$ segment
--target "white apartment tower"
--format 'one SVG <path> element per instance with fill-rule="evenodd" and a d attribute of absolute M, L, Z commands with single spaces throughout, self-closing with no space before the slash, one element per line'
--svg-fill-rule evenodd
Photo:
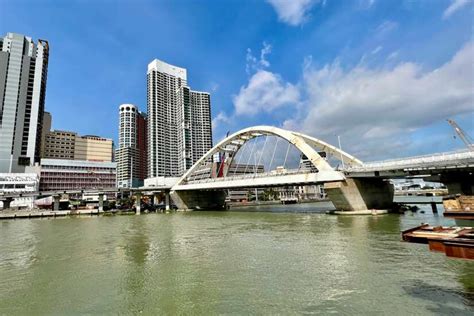
<path fill-rule="evenodd" d="M 40 161 L 40 156 L 42 136 L 42 127 L 45 99 L 47 73 L 49 53 L 49 46 L 47 41 L 39 39 L 36 45 L 30 37 L 8 32 L 5 37 L 0 38 L 0 173 L 24 172 L 26 167 Z"/>
<path fill-rule="evenodd" d="M 148 131 L 148 178 L 161 176 L 166 177 L 176 177 L 180 176 L 207 151 L 212 147 L 212 137 L 210 111 L 210 97 L 209 93 L 192 91 L 187 85 L 187 73 L 186 69 L 171 65 L 156 59 L 148 65 L 147 79 Z"/>
<path fill-rule="evenodd" d="M 203 156 L 204 156 L 206 152 L 212 148 L 212 134 L 210 100 L 210 94 L 206 92 L 191 91 L 192 134 L 192 147 L 193 163 L 194 163 Z"/>
<path fill-rule="evenodd" d="M 143 185 L 143 180 L 147 177 L 146 170 L 147 149 L 146 142 L 146 114 L 139 111 L 138 107 L 132 104 L 122 104 L 119 108 L 119 142 L 115 157 L 117 164 L 117 187 L 124 188 L 137 187 Z"/>

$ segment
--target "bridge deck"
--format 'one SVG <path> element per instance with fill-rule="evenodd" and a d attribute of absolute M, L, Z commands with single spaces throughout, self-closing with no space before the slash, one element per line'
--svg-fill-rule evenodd
<path fill-rule="evenodd" d="M 243 188 L 266 187 L 270 187 L 290 185 L 304 185 L 328 182 L 341 181 L 345 180 L 344 176 L 341 172 L 333 171 L 323 171 L 316 173 L 306 172 L 302 172 L 286 174 L 278 174 L 262 173 L 247 175 L 229 177 L 215 178 L 195 181 L 184 184 L 174 185 L 173 190 L 177 191 L 182 190 L 209 190 L 220 189 Z"/>

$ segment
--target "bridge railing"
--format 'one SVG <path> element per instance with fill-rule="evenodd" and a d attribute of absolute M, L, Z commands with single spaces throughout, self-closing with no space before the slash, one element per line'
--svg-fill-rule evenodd
<path fill-rule="evenodd" d="M 313 173 L 309 170 L 300 170 L 294 169 L 296 170 L 289 170 L 285 172 L 278 172 L 280 173 L 272 172 L 267 172 L 238 175 L 229 176 L 225 177 L 209 178 L 204 179 L 187 181 L 186 184 L 190 184 L 205 183 L 223 181 L 235 180 L 250 179 L 266 177 L 271 177 L 291 175 L 298 174 L 308 174 Z"/>
<path fill-rule="evenodd" d="M 405 158 L 365 163 L 363 166 L 348 168 L 347 171 L 351 171 L 387 170 L 408 168 L 431 167 L 448 166 L 474 163 L 474 151 L 465 150 L 459 151 L 449 152 Z"/>

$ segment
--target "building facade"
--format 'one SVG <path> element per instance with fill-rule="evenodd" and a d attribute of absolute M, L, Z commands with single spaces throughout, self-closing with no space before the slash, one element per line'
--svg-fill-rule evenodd
<path fill-rule="evenodd" d="M 77 134 L 73 132 L 65 131 L 57 131 L 53 131 L 47 132 L 45 137 L 44 152 L 42 158 L 59 159 L 68 159 L 73 160 L 75 153 L 75 146 Z"/>
<path fill-rule="evenodd" d="M 179 177 L 188 169 L 206 152 L 212 147 L 212 132 L 210 126 L 210 95 L 205 92 L 192 91 L 187 84 L 187 70 L 155 59 L 148 65 L 147 78 L 148 141 L 148 177 L 152 178 L 161 176 L 168 177 Z"/>
<path fill-rule="evenodd" d="M 193 164 L 207 153 L 212 147 L 212 136 L 211 113 L 211 107 L 210 94 L 206 92 L 191 91 L 192 137 L 192 146 Z"/>
<path fill-rule="evenodd" d="M 76 132 L 55 130 L 53 131 L 47 132 L 45 137 L 44 152 L 41 158 L 50 159 L 85 160 L 90 161 L 96 161 L 111 162 L 113 159 L 113 141 L 110 139 L 90 135 L 84 136 L 79 136 Z"/>
<path fill-rule="evenodd" d="M 112 162 L 82 161 L 76 160 L 54 159 L 41 159 L 40 176 L 40 191 L 57 191 L 72 190 L 95 189 L 115 188 L 116 182 L 116 163 Z"/>
<path fill-rule="evenodd" d="M 38 192 L 40 179 L 38 174 L 34 173 L 0 173 L 0 191 L 4 194 L 13 193 L 17 194 L 26 193 L 33 193 Z M 34 196 L 22 196 L 16 198 L 10 203 L 9 207 L 16 207 L 20 208 L 22 207 L 33 208 L 34 204 Z M 3 202 L 0 197 L 0 207 L 3 208 L 4 206 Z"/>
<path fill-rule="evenodd" d="M 147 117 L 145 113 L 139 111 L 135 105 L 131 104 L 122 104 L 119 108 L 119 142 L 118 147 L 115 153 L 115 159 L 117 163 L 117 187 L 121 188 L 128 187 L 138 187 L 143 185 L 143 181 L 147 176 Z"/>
<path fill-rule="evenodd" d="M 76 136 L 74 154 L 74 160 L 85 160 L 89 161 L 110 162 L 113 160 L 113 141 L 114 140 L 93 135 L 87 135 L 83 136 Z"/>
<path fill-rule="evenodd" d="M 49 46 L 47 41 L 40 40 L 36 43 L 29 37 L 13 33 L 7 33 L 6 37 L 0 38 L 0 172 L 24 172 L 26 166 L 32 165 L 40 160 L 41 143 L 48 63 L 49 55 Z"/>
<path fill-rule="evenodd" d="M 49 132 L 50 132 L 52 125 L 52 117 L 50 113 L 45 111 L 43 115 L 43 123 L 42 130 L 40 158 L 43 158 L 45 155 L 46 137 Z"/>

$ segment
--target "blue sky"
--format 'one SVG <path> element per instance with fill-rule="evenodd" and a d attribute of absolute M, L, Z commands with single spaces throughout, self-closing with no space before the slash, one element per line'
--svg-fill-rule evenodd
<path fill-rule="evenodd" d="M 459 139 L 453 139 L 453 132 L 445 120 L 452 117 L 470 134 L 474 137 L 474 75 L 473 0 L 313 0 L 129 1 L 48 1 L 0 0 L 0 33 L 14 32 L 49 40 L 51 49 L 46 101 L 46 109 L 53 114 L 53 127 L 117 139 L 118 106 L 123 103 L 133 103 L 146 111 L 146 69 L 149 62 L 156 58 L 188 69 L 188 83 L 193 89 L 211 91 L 215 141 L 221 138 L 228 132 L 252 125 L 267 124 L 300 130 L 334 144 L 339 134 L 346 151 L 368 160 L 452 150 L 464 147 Z"/>

